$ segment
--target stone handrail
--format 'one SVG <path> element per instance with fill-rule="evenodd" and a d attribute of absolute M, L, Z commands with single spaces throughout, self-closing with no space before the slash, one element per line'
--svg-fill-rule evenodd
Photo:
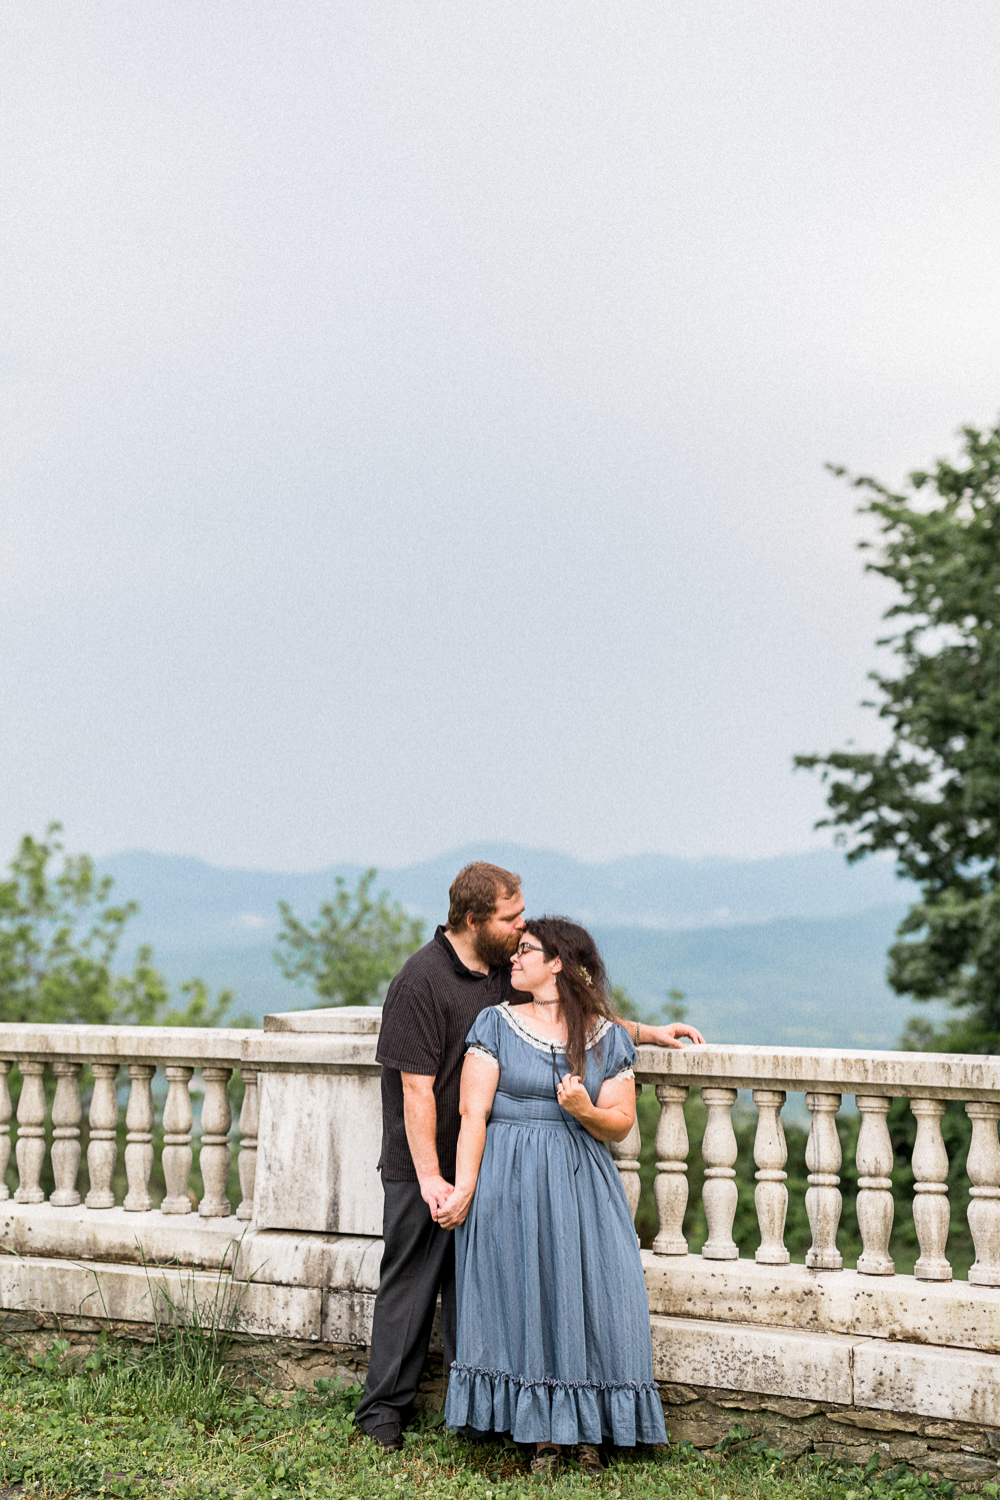
<path fill-rule="evenodd" d="M 736 1260 L 740 1254 L 732 1235 L 738 1199 L 736 1183 L 737 1144 L 731 1117 L 739 1089 L 750 1089 L 758 1114 L 754 1153 L 756 1172 L 755 1200 L 762 1239 L 754 1259 L 765 1266 L 787 1265 L 791 1257 L 783 1242 L 788 1202 L 785 1168 L 787 1153 L 781 1115 L 788 1091 L 803 1091 L 812 1121 L 805 1155 L 809 1182 L 805 1205 L 813 1235 L 805 1266 L 814 1271 L 839 1271 L 844 1263 L 835 1243 L 842 1210 L 839 1174 L 843 1156 L 834 1118 L 845 1094 L 854 1095 L 862 1121 L 857 1144 L 858 1191 L 857 1216 L 863 1248 L 856 1271 L 865 1277 L 896 1274 L 888 1249 L 893 1220 L 892 1173 L 895 1159 L 886 1120 L 893 1098 L 908 1098 L 918 1125 L 912 1163 L 915 1182 L 913 1216 L 920 1252 L 913 1274 L 918 1281 L 949 1282 L 953 1276 L 945 1249 L 950 1217 L 947 1182 L 949 1163 L 940 1123 L 949 1099 L 962 1101 L 973 1126 L 967 1169 L 971 1182 L 968 1220 L 977 1256 L 967 1279 L 976 1286 L 1000 1287 L 1000 1059 L 981 1056 L 811 1049 L 703 1046 L 672 1050 L 641 1047 L 636 1072 L 639 1081 L 653 1086 L 661 1109 L 656 1135 L 657 1174 L 654 1186 L 659 1225 L 652 1252 L 663 1257 L 688 1255 L 683 1226 L 688 1197 L 688 1140 L 684 1110 L 691 1086 L 699 1087 L 709 1114 L 702 1147 L 705 1166 L 703 1201 L 709 1234 L 701 1253 L 706 1261 Z M 613 1152 L 634 1212 L 639 1196 L 639 1126 Z"/>

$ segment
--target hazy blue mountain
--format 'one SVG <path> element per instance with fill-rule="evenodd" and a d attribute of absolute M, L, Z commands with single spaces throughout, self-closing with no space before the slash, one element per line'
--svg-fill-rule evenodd
<path fill-rule="evenodd" d="M 871 859 L 849 867 L 839 851 L 823 850 L 762 860 L 683 859 L 647 854 L 591 865 L 562 854 L 507 845 L 486 844 L 467 847 L 419 864 L 380 871 L 379 885 L 432 925 L 445 918 L 448 885 L 461 865 L 475 857 L 491 859 L 522 874 L 530 912 L 559 911 L 593 925 L 678 929 L 758 923 L 783 917 L 830 918 L 911 900 L 913 888 L 897 880 L 891 860 Z M 133 939 L 152 942 L 158 951 L 192 946 L 254 947 L 277 930 L 277 902 L 285 898 L 300 916 L 311 916 L 341 874 L 353 886 L 361 872 L 361 866 L 345 864 L 307 875 L 221 869 L 199 860 L 137 851 L 100 860 L 100 871 L 114 875 L 117 895 L 137 898 L 142 911 L 129 930 Z"/>
<path fill-rule="evenodd" d="M 904 907 L 894 906 L 825 921 L 784 918 L 769 923 L 672 931 L 631 927 L 594 927 L 614 981 L 625 985 L 646 1012 L 655 1013 L 671 987 L 685 990 L 690 1017 L 712 1040 L 783 1045 L 893 1047 L 914 1007 L 894 994 L 884 983 L 885 952 Z M 268 1012 L 306 1008 L 316 999 L 309 990 L 284 981 L 271 957 L 271 943 L 252 946 L 191 946 L 157 954 L 160 965 L 174 983 L 197 973 L 215 988 L 230 986 L 237 991 L 237 1008 L 260 1018 Z"/>
<path fill-rule="evenodd" d="M 382 870 L 380 883 L 432 927 L 445 916 L 448 885 L 457 869 L 472 857 L 486 857 L 522 873 L 530 911 L 562 910 L 593 926 L 615 981 L 625 985 L 647 1013 L 656 1011 L 670 987 L 685 990 L 691 1019 L 713 1040 L 791 1044 L 892 1047 L 915 1008 L 892 993 L 884 982 L 886 948 L 914 889 L 896 880 L 891 862 L 871 859 L 851 868 L 833 849 L 757 861 L 642 856 L 591 865 L 554 853 L 501 845 L 479 845 L 399 870 Z M 268 1012 L 308 1007 L 313 994 L 284 980 L 272 959 L 278 899 L 288 899 L 298 914 L 310 918 L 340 873 L 353 885 L 362 867 L 347 864 L 305 875 L 219 869 L 198 860 L 133 852 L 102 860 L 99 868 L 115 877 L 117 895 L 139 899 L 142 911 L 131 927 L 128 955 L 139 940 L 153 943 L 157 962 L 173 984 L 197 974 L 214 988 L 234 988 L 237 1008 L 259 1018 Z"/>

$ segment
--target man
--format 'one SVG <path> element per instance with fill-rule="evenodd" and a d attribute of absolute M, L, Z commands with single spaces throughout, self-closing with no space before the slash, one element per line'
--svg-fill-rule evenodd
<path fill-rule="evenodd" d="M 401 1428 L 413 1404 L 427 1352 L 438 1293 L 441 1297 L 445 1370 L 449 1370 L 455 1354 L 456 1310 L 453 1233 L 438 1226 L 437 1217 L 452 1191 L 460 1121 L 459 1094 L 466 1035 L 483 1007 L 521 998 L 510 984 L 510 961 L 525 926 L 520 876 L 487 862 L 474 862 L 461 870 L 450 888 L 447 926 L 437 928 L 432 940 L 410 957 L 389 986 L 376 1056 L 382 1067 L 383 1142 L 379 1164 L 384 1188 L 384 1251 L 375 1306 L 370 1360 L 364 1395 L 354 1415 L 359 1427 L 390 1452 L 402 1447 Z M 638 1028 L 630 1022 L 629 1031 L 645 1043 L 679 1046 L 679 1035 L 701 1042 L 700 1033 L 682 1024 Z"/>

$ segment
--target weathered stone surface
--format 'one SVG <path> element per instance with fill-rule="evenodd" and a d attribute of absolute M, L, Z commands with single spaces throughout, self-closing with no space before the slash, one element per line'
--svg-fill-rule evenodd
<path fill-rule="evenodd" d="M 130 1323 L 191 1323 L 196 1317 L 203 1326 L 213 1322 L 268 1336 L 288 1335 L 305 1339 L 320 1339 L 322 1294 L 318 1289 L 287 1287 L 234 1282 L 228 1275 L 201 1271 L 104 1264 L 88 1266 L 37 1257 L 26 1258 L 0 1257 L 0 1307 L 18 1312 L 35 1311 L 71 1317 L 87 1316 Z"/>
<path fill-rule="evenodd" d="M 735 1387 L 775 1395 L 793 1395 L 800 1399 L 835 1401 L 850 1405 L 853 1396 L 851 1360 L 857 1342 L 833 1335 L 817 1335 L 795 1330 L 753 1327 L 736 1324 L 654 1316 L 651 1320 L 656 1379 L 685 1384 Z"/>
<path fill-rule="evenodd" d="M 1000 1299 L 993 1288 L 972 1286 L 965 1282 L 920 1282 L 912 1276 L 873 1277 L 846 1270 L 835 1274 L 812 1272 L 802 1265 L 766 1266 L 746 1258 L 729 1261 L 708 1261 L 699 1256 L 658 1256 L 647 1250 L 642 1254 L 651 1312 L 667 1316 L 743 1322 L 857 1336 L 958 1347 L 1000 1353 Z"/>
<path fill-rule="evenodd" d="M 323 1297 L 321 1336 L 325 1341 L 339 1342 L 364 1346 L 370 1345 L 375 1297 L 371 1294 L 340 1290 L 324 1292 Z"/>
<path fill-rule="evenodd" d="M 1000 1093 L 1000 1060 L 989 1056 L 879 1051 L 708 1045 L 695 1048 L 668 1049 L 641 1046 L 635 1074 L 644 1083 L 675 1081 L 711 1087 L 717 1084 L 746 1089 L 782 1089 L 788 1092 L 805 1092 L 821 1086 L 827 1092 L 914 1098 L 996 1099 Z"/>
<path fill-rule="evenodd" d="M 205 1268 L 231 1268 L 238 1246 L 248 1227 L 235 1217 L 205 1218 L 194 1215 L 163 1215 L 158 1209 L 136 1214 L 119 1207 L 96 1211 L 81 1204 L 73 1207 L 53 1207 L 50 1203 L 20 1204 L 11 1199 L 0 1203 L 0 1250 L 20 1256 L 38 1255 L 51 1258 L 155 1265 L 168 1264 Z"/>
<path fill-rule="evenodd" d="M 377 1035 L 380 1030 L 382 1013 L 382 1006 L 343 1006 L 281 1013 L 264 1016 L 264 1032 L 297 1033 L 337 1033 L 359 1035 Z"/>
<path fill-rule="evenodd" d="M 928 1451 L 928 1443 L 924 1440 L 916 1438 L 895 1439 L 889 1443 L 889 1453 L 893 1461 L 917 1464 Z"/>
<path fill-rule="evenodd" d="M 694 1420 L 686 1415 L 676 1415 L 672 1412 L 665 1420 L 670 1441 L 674 1443 L 691 1442 L 696 1448 L 712 1448 L 725 1437 L 734 1423 L 730 1416 L 721 1414 L 713 1419 Z"/>
<path fill-rule="evenodd" d="M 381 1098 L 379 1077 L 374 1073 L 308 1073 L 264 1072 L 259 1077 L 260 1109 L 253 1224 L 256 1229 L 279 1229 L 378 1237 L 382 1227 L 383 1193 L 376 1167 L 381 1145 Z M 314 1038 L 307 1036 L 285 1039 L 313 1045 Z"/>
<path fill-rule="evenodd" d="M 380 1264 L 384 1246 L 381 1238 L 319 1234 L 270 1230 L 250 1230 L 241 1243 L 234 1268 L 236 1278 L 293 1286 L 311 1286 L 325 1289 L 340 1288 L 374 1293 L 378 1289 Z"/>
<path fill-rule="evenodd" d="M 972 1482 L 980 1484 L 985 1481 L 996 1480 L 998 1467 L 995 1461 L 962 1453 L 930 1453 L 920 1460 L 920 1468 L 942 1479 L 960 1482 Z"/>
<path fill-rule="evenodd" d="M 677 1405 L 690 1403 L 698 1400 L 698 1393 L 690 1387 L 667 1383 L 660 1386 L 661 1397 L 664 1402 Z"/>
<path fill-rule="evenodd" d="M 854 1426 L 876 1432 L 896 1432 L 913 1433 L 922 1431 L 920 1419 L 912 1414 L 904 1414 L 866 1410 L 840 1410 L 835 1413 L 837 1422 Z"/>
<path fill-rule="evenodd" d="M 761 1404 L 761 1410 L 775 1413 L 782 1416 L 792 1418 L 805 1418 L 815 1415 L 821 1411 L 821 1407 L 815 1403 L 793 1398 L 767 1397 Z"/>
<path fill-rule="evenodd" d="M 1000 1427 L 1000 1356 L 972 1352 L 872 1340 L 854 1346 L 854 1404 L 896 1411 L 905 1410 L 928 1416 Z"/>

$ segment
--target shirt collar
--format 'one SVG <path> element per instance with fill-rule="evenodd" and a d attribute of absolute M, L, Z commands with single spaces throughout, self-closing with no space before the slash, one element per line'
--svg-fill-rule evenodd
<path fill-rule="evenodd" d="M 455 973 L 459 976 L 479 981 L 492 977 L 499 971 L 494 967 L 490 968 L 488 974 L 484 974 L 480 971 L 470 969 L 461 959 L 445 935 L 445 929 L 443 925 L 439 925 L 435 930 L 434 939 L 446 952 L 453 966 Z"/>

